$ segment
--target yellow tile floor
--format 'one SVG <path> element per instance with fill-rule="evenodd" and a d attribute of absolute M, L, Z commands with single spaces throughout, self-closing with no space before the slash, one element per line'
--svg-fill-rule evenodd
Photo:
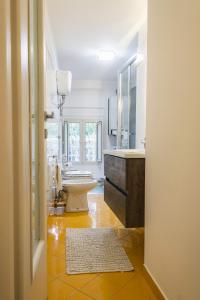
<path fill-rule="evenodd" d="M 48 262 L 48 300 L 87 300 L 91 299 L 100 300 L 158 300 L 163 299 L 147 274 L 143 266 L 144 240 L 144 230 L 140 228 L 138 229 L 125 229 L 113 213 L 105 203 L 102 195 L 88 195 L 89 208 L 89 212 L 77 213 L 67 213 L 61 217 L 52 216 L 48 218 L 48 252 L 47 256 Z M 94 228 L 99 227 L 114 227 L 129 258 L 135 267 L 135 271 L 129 272 L 99 273 L 92 274 L 68 275 L 65 272 L 65 242 L 66 228 L 70 228 L 90 227 Z"/>

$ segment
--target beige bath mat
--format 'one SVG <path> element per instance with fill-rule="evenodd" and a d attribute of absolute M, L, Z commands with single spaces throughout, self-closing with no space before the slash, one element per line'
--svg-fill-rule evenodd
<path fill-rule="evenodd" d="M 67 273 L 71 274 L 90 273 L 103 272 L 132 271 L 134 269 L 125 252 L 116 234 L 114 229 L 110 228 L 82 228 L 80 229 L 74 228 L 67 229 L 66 248 L 66 255 Z"/>

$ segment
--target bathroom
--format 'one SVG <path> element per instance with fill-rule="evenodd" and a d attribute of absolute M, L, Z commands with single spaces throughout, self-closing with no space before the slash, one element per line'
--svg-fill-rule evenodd
<path fill-rule="evenodd" d="M 80 274 L 68 269 L 64 275 L 62 267 L 65 260 L 62 256 L 64 252 L 63 244 L 61 236 L 66 228 L 105 228 L 115 230 L 130 260 L 134 267 L 141 267 L 144 235 L 143 229 L 144 223 L 144 176 L 145 154 L 146 98 L 147 32 L 146 1 L 126 1 L 132 10 L 120 3 L 112 10 L 112 4 L 98 4 L 98 9 L 104 12 L 99 19 L 96 5 L 91 5 L 90 11 L 95 14 L 96 20 L 88 15 L 88 19 L 83 18 L 81 11 L 87 14 L 88 2 L 86 6 L 81 5 L 80 11 L 76 12 L 76 5 L 71 1 L 62 2 L 58 5 L 53 1 L 48 1 L 47 6 L 46 31 L 46 56 L 47 62 L 46 79 L 46 108 L 47 114 L 46 127 L 48 197 L 48 271 L 50 278 L 54 279 L 49 285 L 49 299 L 54 299 L 57 290 L 55 286 L 62 281 L 61 291 L 66 289 L 64 284 L 71 284 L 73 288 L 79 287 L 79 279 L 85 283 L 85 289 L 81 284 L 79 292 L 95 299 L 110 299 L 118 290 L 118 286 L 115 281 L 112 289 L 102 288 L 100 282 L 105 275 L 104 281 L 109 285 L 109 274 L 117 276 L 118 280 L 126 282 L 132 279 L 133 272 L 112 273 L 112 269 L 103 268 L 104 272 L 108 271 L 100 276 L 96 268 L 88 274 Z M 126 182 L 127 187 L 123 189 L 123 165 L 121 173 L 121 165 L 127 161 L 127 171 L 132 168 L 134 172 L 125 174 L 131 180 Z M 128 239 L 136 240 L 136 245 L 129 243 Z M 148 281 L 145 296 L 153 293 L 148 291 Z M 70 255 L 70 251 L 67 247 L 66 256 Z M 134 194 L 131 187 L 138 191 Z M 134 247 L 139 249 L 136 255 Z M 83 260 L 87 261 L 87 256 L 83 256 Z M 128 204 L 124 208 L 124 200 Z M 67 259 L 67 269 L 70 263 Z M 94 275 L 98 277 L 93 282 Z M 118 270 L 115 264 L 114 270 Z M 94 13 L 92 6 L 96 9 Z"/>
<path fill-rule="evenodd" d="M 110 150 L 118 148 L 129 149 L 144 149 L 145 141 L 146 97 L 146 30 L 145 7 L 144 3 L 138 7 L 138 16 L 131 22 L 127 22 L 125 31 L 114 37 L 117 32 L 117 28 L 106 34 L 106 26 L 102 27 L 101 38 L 96 38 L 98 26 L 104 24 L 103 20 L 94 24 L 93 33 L 87 30 L 88 22 L 83 29 L 85 39 L 89 42 L 79 41 L 80 36 L 74 37 L 73 30 L 65 29 L 62 33 L 62 27 L 56 18 L 54 5 L 50 2 L 47 6 L 47 55 L 47 93 L 46 110 L 50 117 L 45 124 L 48 132 L 47 143 L 47 157 L 49 170 L 51 174 L 51 164 L 58 164 L 63 173 L 72 171 L 87 172 L 97 181 L 97 187 L 90 192 L 95 192 L 103 193 L 104 169 L 104 150 Z M 66 27 L 71 28 L 80 26 L 81 20 L 77 23 L 69 17 L 65 24 Z M 51 201 L 53 187 L 52 178 L 49 178 L 48 193 Z M 63 34 L 68 37 L 65 44 Z M 63 75 L 57 78 L 62 71 L 66 71 Z M 61 80 L 60 87 L 61 91 L 59 91 L 59 79 Z M 114 38 L 112 45 L 109 41 Z M 65 92 L 64 98 L 60 95 Z M 50 176 L 56 177 L 55 174 Z"/>
<path fill-rule="evenodd" d="M 200 223 L 199 213 L 200 209 L 200 137 L 199 133 L 200 89 L 199 79 L 200 61 L 200 1 L 165 0 L 112 0 L 108 1 L 82 0 L 0 0 L 0 54 L 0 97 L 1 101 L 0 118 L 0 172 L 1 194 L 0 225 L 1 244 L 0 251 L 0 299 L 5 300 L 148 300 L 200 300 L 200 295 L 200 237 L 199 233 Z"/>

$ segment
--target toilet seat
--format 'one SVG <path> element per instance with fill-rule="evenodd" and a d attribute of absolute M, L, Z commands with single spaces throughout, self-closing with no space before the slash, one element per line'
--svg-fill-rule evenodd
<path fill-rule="evenodd" d="M 66 179 L 70 179 L 85 178 L 93 178 L 92 173 L 88 171 L 66 171 L 64 175 L 64 178 Z"/>

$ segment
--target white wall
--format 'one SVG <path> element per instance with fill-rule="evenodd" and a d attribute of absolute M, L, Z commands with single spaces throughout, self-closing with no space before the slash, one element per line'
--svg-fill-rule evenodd
<path fill-rule="evenodd" d="M 117 83 L 112 81 L 106 81 L 106 82 L 90 80 L 73 80 L 72 85 L 72 92 L 69 100 L 67 100 L 64 106 L 63 113 L 63 117 L 66 119 L 80 119 L 84 120 L 87 119 L 100 119 L 103 123 L 103 149 L 109 149 L 116 145 L 116 137 L 109 137 L 107 133 L 108 131 L 108 109 L 107 102 L 109 97 L 115 95 L 116 91 L 116 87 Z M 93 172 L 93 174 L 96 178 L 100 178 L 104 176 L 103 164 L 104 163 L 88 164 L 82 164 L 77 166 L 78 169 L 83 170 L 88 170 Z"/>
<path fill-rule="evenodd" d="M 145 264 L 148 269 L 169 300 L 200 300 L 200 294 L 200 215 L 200 88 L 200 0 L 194 0 L 190 2 L 184 0 L 171 0 L 165 1 L 149 0 L 148 11 L 148 59 L 147 76 L 148 80 L 147 101 L 147 132 L 146 165 L 145 248 Z"/>

